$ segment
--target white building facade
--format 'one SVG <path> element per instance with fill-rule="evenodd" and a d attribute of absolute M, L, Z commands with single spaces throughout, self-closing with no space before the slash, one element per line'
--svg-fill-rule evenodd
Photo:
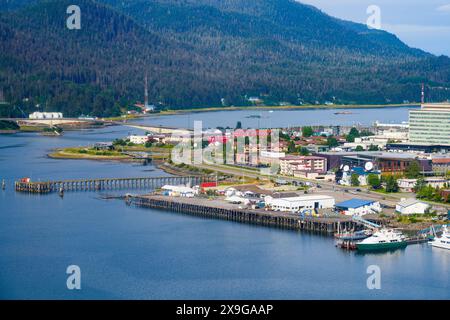
<path fill-rule="evenodd" d="M 309 196 L 288 197 L 284 198 L 274 198 L 270 196 L 265 197 L 265 203 L 268 208 L 275 211 L 294 212 L 300 212 L 306 209 L 314 210 L 315 209 L 322 209 L 333 208 L 335 204 L 335 200 L 333 197 L 324 195 L 313 195 Z"/>

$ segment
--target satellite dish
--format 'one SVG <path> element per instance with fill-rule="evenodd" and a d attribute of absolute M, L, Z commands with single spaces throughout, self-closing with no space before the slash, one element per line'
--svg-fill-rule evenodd
<path fill-rule="evenodd" d="M 351 168 L 347 165 L 346 164 L 343 168 L 344 172 L 348 172 L 350 169 Z"/>
<path fill-rule="evenodd" d="M 374 166 L 372 162 L 366 162 L 365 165 L 365 169 L 366 171 L 370 171 L 372 170 Z"/>

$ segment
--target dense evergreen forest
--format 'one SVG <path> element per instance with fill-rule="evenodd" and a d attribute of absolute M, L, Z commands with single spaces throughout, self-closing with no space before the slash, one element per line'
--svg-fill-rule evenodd
<path fill-rule="evenodd" d="M 450 58 L 443 56 L 437 57 L 417 49 L 410 48 L 393 35 L 383 31 L 369 29 L 363 25 L 333 18 L 313 7 L 289 0 L 98 0 L 9 0 L 0 4 L 0 88 L 3 98 L 10 104 L 0 104 L 0 116 L 19 116 L 37 110 L 61 111 L 67 116 L 89 115 L 102 116 L 114 116 L 120 114 L 120 108 L 143 100 L 144 75 L 148 73 L 150 102 L 169 109 L 230 105 L 251 105 L 247 97 L 256 96 L 262 98 L 266 104 L 288 103 L 293 104 L 322 102 L 378 104 L 420 100 L 420 85 L 423 81 L 427 86 L 427 100 L 440 101 L 450 98 Z M 66 29 L 66 7 L 76 3 L 81 9 L 81 30 Z"/>

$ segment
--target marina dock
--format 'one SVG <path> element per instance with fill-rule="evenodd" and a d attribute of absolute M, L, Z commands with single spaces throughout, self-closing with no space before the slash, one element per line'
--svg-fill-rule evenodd
<path fill-rule="evenodd" d="M 110 190 L 129 189 L 150 188 L 152 189 L 161 187 L 166 184 L 177 185 L 183 184 L 185 185 L 189 184 L 193 186 L 198 185 L 203 182 L 211 181 L 216 178 L 203 175 L 199 175 L 197 176 L 176 176 L 152 177 L 111 178 L 85 179 L 67 180 L 45 181 L 44 182 L 18 181 L 15 182 L 15 189 L 17 192 L 40 193 L 47 193 L 61 191 L 89 191 Z"/>
<path fill-rule="evenodd" d="M 358 229 L 362 226 L 353 220 L 348 216 L 324 217 L 301 217 L 297 214 L 283 212 L 267 211 L 263 209 L 242 209 L 235 205 L 218 200 L 210 200 L 206 198 L 199 198 L 173 197 L 158 195 L 142 195 L 138 196 L 130 196 L 126 198 L 127 204 L 137 206 L 188 214 L 198 216 L 228 220 L 245 223 L 269 226 L 287 229 L 300 230 L 306 230 L 328 234 L 332 234 L 339 230 L 344 228 L 351 229 Z M 374 221 L 380 222 L 375 216 Z"/>

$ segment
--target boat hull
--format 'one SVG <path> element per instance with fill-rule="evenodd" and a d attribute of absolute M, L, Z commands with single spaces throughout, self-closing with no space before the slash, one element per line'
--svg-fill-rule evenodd
<path fill-rule="evenodd" d="M 430 244 L 430 245 L 437 248 L 445 249 L 450 250 L 450 244 L 445 244 L 433 241 L 432 241 L 428 243 Z"/>
<path fill-rule="evenodd" d="M 408 245 L 407 244 L 406 242 L 396 242 L 392 243 L 381 243 L 367 244 L 357 243 L 356 246 L 357 250 L 362 251 L 377 251 L 388 250 L 393 249 L 404 248 Z"/>

